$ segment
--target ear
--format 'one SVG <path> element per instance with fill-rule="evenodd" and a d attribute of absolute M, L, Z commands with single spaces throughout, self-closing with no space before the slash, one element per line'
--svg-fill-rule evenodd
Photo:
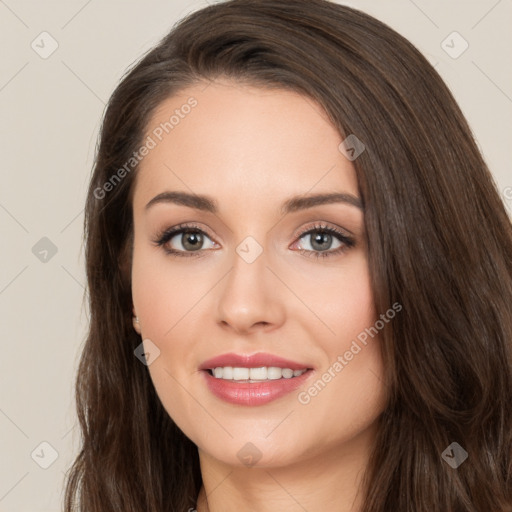
<path fill-rule="evenodd" d="M 141 331 L 139 323 L 136 318 L 137 317 L 133 317 L 133 326 L 135 331 L 140 335 L 141 333 Z"/>
<path fill-rule="evenodd" d="M 132 307 L 132 315 L 133 313 L 132 321 L 134 329 L 140 336 L 141 332 L 139 321 L 136 314 L 135 309 L 136 308 Z"/>

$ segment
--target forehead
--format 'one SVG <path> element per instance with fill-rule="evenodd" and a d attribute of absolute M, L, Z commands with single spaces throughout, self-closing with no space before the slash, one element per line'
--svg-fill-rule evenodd
<path fill-rule="evenodd" d="M 220 203 L 227 200 L 244 208 L 261 208 L 286 196 L 316 192 L 341 191 L 358 195 L 356 175 L 352 163 L 343 156 L 338 147 L 342 139 L 322 108 L 310 98 L 285 89 L 265 89 L 229 81 L 202 83 L 192 86 L 165 100 L 155 111 L 146 129 L 145 140 L 151 139 L 152 148 L 140 161 L 134 197 L 134 208 L 138 209 L 156 194 L 168 189 L 211 195 L 219 199 Z"/>

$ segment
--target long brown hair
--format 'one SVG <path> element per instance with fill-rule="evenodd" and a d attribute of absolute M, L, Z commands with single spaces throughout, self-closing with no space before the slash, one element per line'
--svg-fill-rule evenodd
<path fill-rule="evenodd" d="M 185 511 L 194 506 L 202 482 L 197 448 L 176 426 L 159 401 L 148 372 L 133 353 L 142 340 L 133 329 L 130 279 L 133 215 L 131 203 L 136 167 L 118 172 L 140 146 L 152 112 L 165 99 L 192 84 L 222 76 L 254 85 L 294 90 L 320 103 L 343 138 L 354 133 L 367 148 L 354 162 L 364 206 L 370 269 L 376 310 L 385 312 L 396 301 L 404 307 L 400 315 L 383 330 L 382 349 L 390 395 L 364 482 L 364 512 L 459 511 L 471 512 L 512 511 L 512 484 L 512 227 L 504 206 L 464 118 L 450 92 L 427 60 L 406 40 L 383 23 L 359 11 L 323 0 L 234 0 L 215 4 L 189 15 L 127 73 L 111 97 L 104 118 L 85 211 L 86 261 L 91 325 L 82 354 L 76 384 L 77 408 L 83 443 L 67 479 L 65 511 L 98 512 Z M 469 454 L 467 460 L 453 469 L 441 455 L 455 441 Z"/>

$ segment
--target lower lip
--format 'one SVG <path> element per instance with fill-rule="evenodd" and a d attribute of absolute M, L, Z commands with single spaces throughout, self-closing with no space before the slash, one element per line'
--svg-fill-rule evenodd
<path fill-rule="evenodd" d="M 313 370 L 308 370 L 300 376 L 286 379 L 282 378 L 278 379 L 252 383 L 221 379 L 213 376 L 207 371 L 203 371 L 206 379 L 206 383 L 210 391 L 217 397 L 229 403 L 240 405 L 253 406 L 262 405 L 268 403 L 292 392 L 304 384 L 311 374 Z"/>

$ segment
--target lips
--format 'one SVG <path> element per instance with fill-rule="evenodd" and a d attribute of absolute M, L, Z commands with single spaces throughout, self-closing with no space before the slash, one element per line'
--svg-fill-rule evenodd
<path fill-rule="evenodd" d="M 206 386 L 215 397 L 227 403 L 245 406 L 252 406 L 263 405 L 291 393 L 303 385 L 314 373 L 314 369 L 308 364 L 290 360 L 271 354 L 261 353 L 250 355 L 229 353 L 208 360 L 201 364 L 199 368 L 205 380 Z M 254 369 L 264 367 L 278 369 L 294 370 L 294 377 L 280 378 L 259 381 L 247 380 L 228 380 L 214 376 L 214 369 L 229 368 L 234 370 L 247 368 Z"/>

